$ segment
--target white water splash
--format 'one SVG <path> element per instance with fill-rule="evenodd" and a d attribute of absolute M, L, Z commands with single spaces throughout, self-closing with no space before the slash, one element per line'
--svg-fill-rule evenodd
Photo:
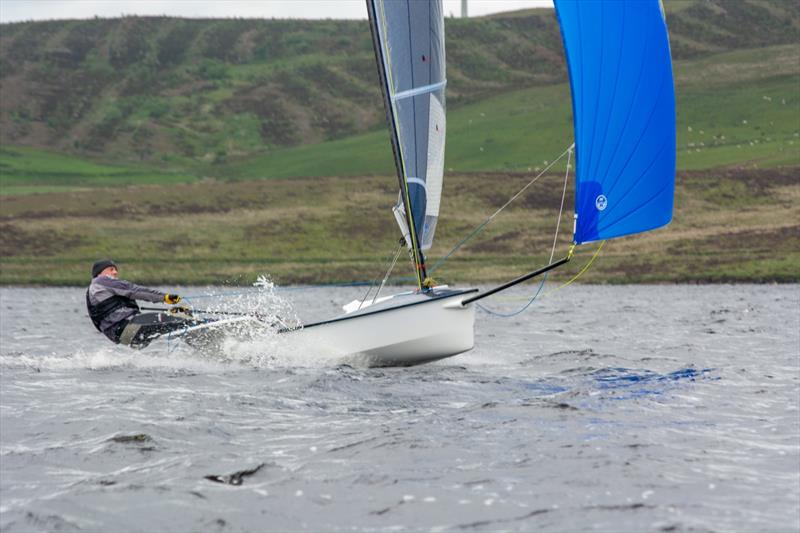
<path fill-rule="evenodd" d="M 208 372 L 220 371 L 230 368 L 220 362 L 196 357 L 192 352 L 172 353 L 163 346 L 154 345 L 145 351 L 137 351 L 117 346 L 104 346 L 89 350 L 80 350 L 70 353 L 54 353 L 50 355 L 22 354 L 0 354 L 0 368 L 26 368 L 36 371 L 47 370 L 62 371 L 78 369 L 86 369 L 96 371 L 131 368 L 144 369 L 177 369 Z"/>
<path fill-rule="evenodd" d="M 142 351 L 112 344 L 103 336 L 97 333 L 88 321 L 80 297 L 70 298 L 67 305 L 75 307 L 73 312 L 59 314 L 60 327 L 53 328 L 49 319 L 43 320 L 37 325 L 35 321 L 17 321 L 25 315 L 15 312 L 14 300 L 9 300 L 9 312 L 2 321 L 4 341 L 0 351 L 0 368 L 27 368 L 37 371 L 46 369 L 59 371 L 77 369 L 100 370 L 134 368 L 180 370 L 214 372 L 247 368 L 262 368 L 274 366 L 289 366 L 296 363 L 297 355 L 278 331 L 299 327 L 300 321 L 290 301 L 280 296 L 276 286 L 268 276 L 262 275 L 249 287 L 217 289 L 183 299 L 189 306 L 197 310 L 195 316 L 207 318 L 225 318 L 249 316 L 254 319 L 235 323 L 226 330 L 227 336 L 212 350 L 201 352 L 174 338 L 168 336 L 155 340 Z M 53 345 L 59 345 L 59 352 L 51 352 Z M 66 331 L 72 334 L 68 337 L 63 337 Z"/>
<path fill-rule="evenodd" d="M 298 350 L 296 335 L 286 335 L 286 330 L 293 330 L 301 326 L 301 322 L 291 302 L 278 294 L 278 286 L 266 275 L 260 275 L 249 290 L 213 294 L 204 311 L 219 312 L 221 317 L 230 314 L 251 316 L 257 320 L 241 322 L 231 325 L 224 340 L 210 352 L 202 353 L 201 357 L 223 363 L 259 368 L 294 366 L 317 366 L 320 362 L 317 358 L 308 356 L 314 351 Z M 171 349 L 180 349 L 182 353 L 192 349 L 183 344 L 172 341 Z"/>

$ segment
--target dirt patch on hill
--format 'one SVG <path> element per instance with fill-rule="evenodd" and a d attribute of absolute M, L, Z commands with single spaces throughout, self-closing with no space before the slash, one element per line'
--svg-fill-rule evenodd
<path fill-rule="evenodd" d="M 23 256 L 52 256 L 60 254 L 84 243 L 84 239 L 73 235 L 66 235 L 58 232 L 40 231 L 25 231 L 12 224 L 0 224 L 0 256 L 6 257 Z"/>
<path fill-rule="evenodd" d="M 769 193 L 772 189 L 783 186 L 800 184 L 797 167 L 780 167 L 764 169 L 758 169 L 734 167 L 716 169 L 679 172 L 677 178 L 680 183 L 694 190 L 711 191 L 718 188 L 724 184 L 741 184 L 752 195 L 764 195 Z"/>
<path fill-rule="evenodd" d="M 469 250 L 474 253 L 484 253 L 488 254 L 497 253 L 508 253 L 519 247 L 519 241 L 527 235 L 520 231 L 509 231 L 485 240 L 471 243 Z"/>
<path fill-rule="evenodd" d="M 751 252 L 773 252 L 779 255 L 781 250 L 786 248 L 795 249 L 800 249 L 800 225 L 795 225 L 763 230 L 751 230 L 732 232 L 725 232 L 705 240 L 703 245 L 707 247 L 719 248 L 731 250 L 742 249 Z"/>

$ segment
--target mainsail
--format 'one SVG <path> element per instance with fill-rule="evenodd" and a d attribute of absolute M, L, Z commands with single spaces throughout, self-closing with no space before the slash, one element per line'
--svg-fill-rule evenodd
<path fill-rule="evenodd" d="M 395 158 L 400 188 L 400 198 L 395 210 L 401 230 L 414 252 L 421 284 L 424 273 L 424 260 L 422 250 L 428 249 L 432 243 L 438 217 L 443 175 L 445 138 L 445 58 L 443 10 L 441 0 L 420 1 L 410 0 L 367 0 L 369 16 Z"/>
<path fill-rule="evenodd" d="M 663 7 L 658 0 L 628 0 L 608 1 L 586 0 L 554 0 L 567 58 L 572 94 L 577 167 L 576 176 L 574 243 L 578 244 L 651 230 L 669 223 L 672 217 L 676 155 L 675 101 L 669 42 Z"/>

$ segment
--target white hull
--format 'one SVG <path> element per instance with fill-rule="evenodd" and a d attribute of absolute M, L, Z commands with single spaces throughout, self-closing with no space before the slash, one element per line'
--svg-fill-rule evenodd
<path fill-rule="evenodd" d="M 304 345 L 331 356 L 343 358 L 354 356 L 371 366 L 406 366 L 426 363 L 468 351 L 474 346 L 474 305 L 461 306 L 461 301 L 475 291 L 435 290 L 430 294 L 408 293 L 394 296 L 362 309 L 351 312 L 328 321 L 308 325 L 288 333 L 301 336 Z"/>

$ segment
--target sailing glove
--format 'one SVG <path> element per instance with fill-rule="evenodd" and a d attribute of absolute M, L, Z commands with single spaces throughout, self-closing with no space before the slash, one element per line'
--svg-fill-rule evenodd
<path fill-rule="evenodd" d="M 173 314 L 178 314 L 191 315 L 191 310 L 189 307 L 185 306 L 177 306 L 172 308 L 171 309 L 170 307 L 169 312 Z"/>
<path fill-rule="evenodd" d="M 180 302 L 182 298 L 178 295 L 174 294 L 165 294 L 164 298 L 164 302 L 167 304 L 176 304 Z"/>

